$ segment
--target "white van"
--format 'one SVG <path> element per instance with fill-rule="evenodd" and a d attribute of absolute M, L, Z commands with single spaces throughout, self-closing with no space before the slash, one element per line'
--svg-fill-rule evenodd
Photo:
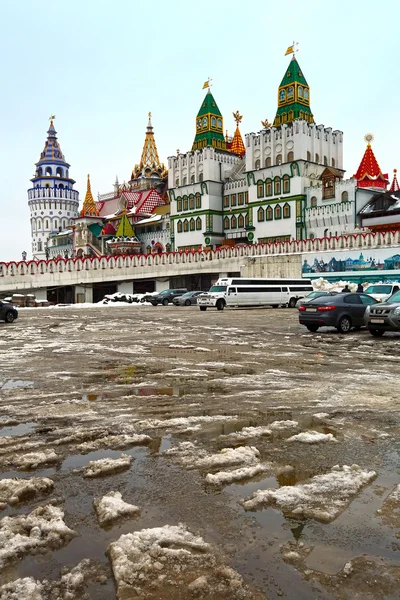
<path fill-rule="evenodd" d="M 206 311 L 208 307 L 215 307 L 219 310 L 223 310 L 227 306 L 262 306 L 269 305 L 274 307 L 283 306 L 295 307 L 297 300 L 304 297 L 313 290 L 312 284 L 310 279 L 256 278 L 220 278 L 210 289 L 208 293 L 201 294 L 198 297 L 197 303 L 202 311 Z"/>
<path fill-rule="evenodd" d="M 365 293 L 371 296 L 376 300 L 380 302 L 385 302 L 391 295 L 400 290 L 400 282 L 393 282 L 395 283 L 373 284 L 369 285 L 365 291 Z"/>

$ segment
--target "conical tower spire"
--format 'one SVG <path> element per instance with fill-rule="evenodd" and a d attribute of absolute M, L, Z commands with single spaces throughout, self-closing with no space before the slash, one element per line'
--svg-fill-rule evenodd
<path fill-rule="evenodd" d="M 87 177 L 87 190 L 82 209 L 80 213 L 80 217 L 95 217 L 99 216 L 99 212 L 96 205 L 95 201 L 92 195 L 91 189 L 90 178 L 90 174 Z"/>
<path fill-rule="evenodd" d="M 373 134 L 368 134 L 363 138 L 367 143 L 367 147 L 357 171 L 354 177 L 357 181 L 357 186 L 365 188 L 369 187 L 376 188 L 386 188 L 388 184 L 388 174 L 383 174 L 377 161 L 371 146 L 371 142 L 373 141 Z"/>
<path fill-rule="evenodd" d="M 115 235 L 115 237 L 124 237 L 133 238 L 135 235 L 134 230 L 126 214 L 126 212 L 124 212 L 121 219 Z"/>
<path fill-rule="evenodd" d="M 39 160 L 36 164 L 38 167 L 44 164 L 49 162 L 68 167 L 70 166 L 65 160 L 65 158 L 61 150 L 57 137 L 57 133 L 55 129 L 53 120 L 55 119 L 55 115 L 50 118 L 50 123 L 49 128 L 47 132 L 47 139 Z"/>
<path fill-rule="evenodd" d="M 289 64 L 278 90 L 278 107 L 273 126 L 276 127 L 299 119 L 303 119 L 314 124 L 314 118 L 310 108 L 310 89 L 297 60 L 294 54 Z"/>
<path fill-rule="evenodd" d="M 242 158 L 245 153 L 245 148 L 241 134 L 239 129 L 239 125 L 243 117 L 239 113 L 239 111 L 235 111 L 237 112 L 232 114 L 236 122 L 236 128 L 230 149 L 231 152 L 237 154 Z"/>
<path fill-rule="evenodd" d="M 399 191 L 400 189 L 399 184 L 397 178 L 397 169 L 394 169 L 394 173 L 392 183 L 389 190 L 391 192 Z"/>
<path fill-rule="evenodd" d="M 226 150 L 227 149 L 225 137 L 223 133 L 223 118 L 220 111 L 210 90 L 208 87 L 208 90 L 196 118 L 196 135 L 192 147 L 192 151 L 201 149 L 207 146 L 210 146 L 222 150 Z"/>
<path fill-rule="evenodd" d="M 151 118 L 151 111 L 148 114 L 148 122 L 140 163 L 139 165 L 136 164 L 132 172 L 132 180 L 136 180 L 140 177 L 147 178 L 154 176 L 162 179 L 165 178 L 167 173 L 164 165 L 160 161 L 156 144 L 154 134 Z"/>

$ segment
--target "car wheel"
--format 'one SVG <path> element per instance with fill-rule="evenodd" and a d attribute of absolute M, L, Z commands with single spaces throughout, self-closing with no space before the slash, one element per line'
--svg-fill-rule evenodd
<path fill-rule="evenodd" d="M 167 298 L 165 298 L 162 302 L 163 305 L 166 306 L 170 303 L 169 302 Z"/>
<path fill-rule="evenodd" d="M 157 302 L 151 302 L 151 303 L 153 307 L 157 306 Z"/>
<path fill-rule="evenodd" d="M 274 309 L 279 307 L 279 305 L 272 305 L 272 309 L 273 307 Z"/>
<path fill-rule="evenodd" d="M 5 315 L 5 322 L 10 323 L 12 323 L 13 322 L 15 318 L 13 313 L 10 311 L 8 311 Z"/>
<path fill-rule="evenodd" d="M 384 333 L 384 331 L 383 330 L 375 329 L 369 329 L 369 332 L 375 337 L 382 337 Z"/>
<path fill-rule="evenodd" d="M 216 306 L 217 310 L 221 311 L 224 310 L 225 304 L 223 300 L 221 299 L 219 299 L 216 304 Z"/>
<path fill-rule="evenodd" d="M 307 329 L 311 332 L 315 332 L 317 331 L 319 327 L 316 325 L 306 325 Z"/>
<path fill-rule="evenodd" d="M 200 306 L 200 310 L 202 311 L 206 311 L 207 309 L 207 307 L 205 306 Z"/>
<path fill-rule="evenodd" d="M 297 299 L 295 298 L 290 298 L 289 302 L 288 304 L 289 308 L 295 308 L 296 306 Z"/>
<path fill-rule="evenodd" d="M 339 321 L 338 326 L 337 324 L 337 329 L 340 333 L 345 334 L 349 332 L 352 326 L 351 320 L 348 316 L 343 316 Z"/>
<path fill-rule="evenodd" d="M 186 300 L 185 302 L 185 306 L 190 306 L 191 304 L 190 300 Z"/>

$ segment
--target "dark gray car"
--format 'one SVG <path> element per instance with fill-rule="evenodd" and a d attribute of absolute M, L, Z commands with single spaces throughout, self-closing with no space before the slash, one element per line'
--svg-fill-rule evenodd
<path fill-rule="evenodd" d="M 296 304 L 296 308 L 299 308 L 302 304 L 307 304 L 312 300 L 318 297 L 325 296 L 334 296 L 338 294 L 338 292 L 332 291 L 315 291 L 311 292 L 306 296 L 297 300 Z"/>
<path fill-rule="evenodd" d="M 395 331 L 400 332 L 400 291 L 398 291 L 389 298 L 386 302 L 367 307 L 367 309 L 364 316 L 366 325 L 371 334 L 377 337 L 381 337 L 385 331 Z"/>
<path fill-rule="evenodd" d="M 7 302 L 0 301 L 0 319 L 5 321 L 7 323 L 11 323 L 18 318 L 18 312 L 17 308 L 12 305 L 7 303 Z"/>
<path fill-rule="evenodd" d="M 173 299 L 173 304 L 177 306 L 183 306 L 196 305 L 198 296 L 204 292 L 200 291 L 191 291 L 185 293 L 181 296 L 177 297 Z"/>
<path fill-rule="evenodd" d="M 164 290 L 157 295 L 151 297 L 149 300 L 154 307 L 158 304 L 161 304 L 165 306 L 172 302 L 177 297 L 182 295 L 187 292 L 187 288 L 181 288 L 177 289 L 172 289 Z"/>
<path fill-rule="evenodd" d="M 377 301 L 369 295 L 362 293 L 342 293 L 332 297 L 321 296 L 299 307 L 299 322 L 307 327 L 309 331 L 315 332 L 321 327 L 326 326 L 335 327 L 341 333 L 348 333 L 353 327 L 357 329 L 361 328 L 364 324 L 364 314 L 367 306 L 377 304 Z"/>

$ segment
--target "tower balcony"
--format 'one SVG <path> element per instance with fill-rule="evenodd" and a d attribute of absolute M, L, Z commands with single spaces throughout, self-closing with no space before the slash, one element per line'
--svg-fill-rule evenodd
<path fill-rule="evenodd" d="M 57 198 L 71 200 L 79 202 L 79 192 L 75 190 L 55 188 L 53 186 L 48 188 L 32 188 L 28 190 L 28 199 L 30 200 L 48 198 Z"/>

